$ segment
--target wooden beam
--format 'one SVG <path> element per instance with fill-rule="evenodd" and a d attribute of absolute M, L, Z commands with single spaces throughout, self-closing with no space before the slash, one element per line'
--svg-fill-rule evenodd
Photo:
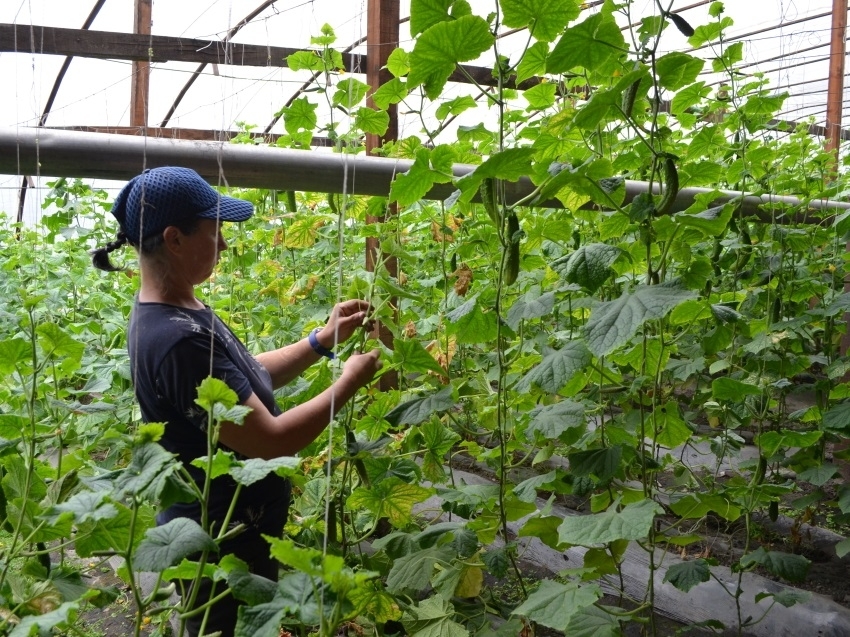
<path fill-rule="evenodd" d="M 44 128 L 55 130 L 63 130 L 137 136 L 143 136 L 160 139 L 169 139 L 195 141 L 229 141 L 245 133 L 241 131 L 197 129 L 191 128 L 167 127 L 101 126 L 49 126 Z M 280 138 L 278 134 L 250 132 L 246 134 L 255 142 L 273 145 Z M 311 141 L 311 147 L 333 147 L 335 143 L 326 137 L 313 137 Z"/>
<path fill-rule="evenodd" d="M 115 59 L 160 62 L 172 61 L 179 62 L 228 64 L 240 66 L 286 67 L 287 56 L 305 49 L 191 39 L 166 36 L 149 36 L 127 33 L 9 24 L 0 24 L 0 52 L 32 53 L 84 57 L 100 59 Z M 481 86 L 496 86 L 491 68 L 459 65 L 448 81 L 470 84 L 470 77 Z M 343 63 L 346 72 L 361 73 L 368 67 L 368 56 L 343 52 Z M 540 78 L 531 78 L 518 85 L 508 81 L 505 87 L 527 89 L 540 83 Z M 229 46 L 231 53 L 226 55 Z"/>
<path fill-rule="evenodd" d="M 132 64 L 131 92 L 130 97 L 130 126 L 146 127 L 148 122 L 148 111 L 150 87 L 150 52 L 148 59 L 140 60 L 134 60 Z M 150 38 L 151 34 L 152 10 L 152 0 L 135 0 L 134 13 L 134 34 Z"/>
<path fill-rule="evenodd" d="M 240 66 L 265 66 L 286 67 L 286 57 L 303 49 L 202 40 L 156 35 L 150 36 L 128 33 L 98 31 L 12 24 L 0 24 L 0 52 L 10 52 L 67 55 L 100 59 L 115 59 L 160 62 L 172 61 L 202 63 L 229 64 Z M 347 54 L 342 57 L 347 71 L 364 66 L 360 55 Z"/>

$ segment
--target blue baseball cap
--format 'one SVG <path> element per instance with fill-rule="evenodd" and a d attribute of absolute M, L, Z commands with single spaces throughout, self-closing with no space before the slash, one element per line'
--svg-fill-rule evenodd
<path fill-rule="evenodd" d="M 159 234 L 168 226 L 176 225 L 194 218 L 201 218 L 240 222 L 250 218 L 254 212 L 254 205 L 248 201 L 221 195 L 214 189 L 194 170 L 181 167 L 160 167 L 147 170 L 130 180 L 116 197 L 111 212 L 118 221 L 124 233 L 132 244 L 138 246 L 143 240 Z"/>

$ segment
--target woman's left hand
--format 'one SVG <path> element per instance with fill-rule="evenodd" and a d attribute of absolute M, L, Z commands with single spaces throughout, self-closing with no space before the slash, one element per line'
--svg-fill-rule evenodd
<path fill-rule="evenodd" d="M 328 321 L 322 330 L 318 332 L 316 336 L 322 346 L 330 349 L 337 343 L 342 343 L 352 336 L 358 328 L 362 327 L 368 330 L 372 328 L 374 320 L 367 318 L 371 307 L 366 300 L 352 299 L 340 303 L 334 306 Z"/>

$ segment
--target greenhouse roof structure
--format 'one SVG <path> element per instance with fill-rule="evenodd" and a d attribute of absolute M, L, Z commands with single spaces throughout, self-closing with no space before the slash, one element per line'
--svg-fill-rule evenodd
<path fill-rule="evenodd" d="M 175 2 L 130 2 L 36 0 L 5 3 L 0 9 L 0 76 L 7 78 L 7 97 L 0 108 L 0 127 L 8 131 L 38 127 L 224 141 L 240 133 L 262 134 L 270 142 L 286 132 L 280 117 L 281 107 L 306 94 L 318 107 L 319 126 L 333 115 L 317 96 L 310 69 L 292 70 L 285 58 L 300 49 L 317 50 L 315 37 L 332 34 L 333 47 L 341 51 L 345 73 L 363 79 L 370 50 L 367 40 L 369 12 L 398 13 L 398 47 L 411 46 L 410 2 L 337 3 L 331 0 L 292 2 L 246 0 L 212 1 L 201 6 Z M 842 3 L 829 0 L 789 3 L 782 0 L 763 0 L 757 3 L 728 3 L 724 10 L 729 22 L 724 44 L 743 43 L 743 59 L 736 69 L 740 81 L 761 80 L 777 94 L 787 94 L 775 124 L 783 131 L 804 124 L 814 135 L 825 135 L 831 43 L 836 12 Z M 493 52 L 489 52 L 454 74 L 438 101 L 402 102 L 398 110 L 398 138 L 419 135 L 424 122 L 444 118 L 440 106 L 467 94 L 481 105 L 451 117 L 432 142 L 449 142 L 458 127 L 487 122 L 492 107 L 469 77 L 492 83 Z M 711 61 L 720 55 L 714 45 L 691 46 L 683 33 L 667 28 L 659 52 L 680 51 L 708 60 L 700 77 L 712 91 L 724 92 L 729 78 L 714 72 Z M 695 28 L 710 21 L 713 2 L 675 0 L 663 8 Z M 657 2 L 641 0 L 622 4 L 617 16 L 622 29 L 662 10 Z M 500 28 L 499 52 L 509 58 L 527 44 L 528 29 Z M 9 212 L 16 203 L 20 177 L 0 177 L 0 207 Z M 132 87 L 146 58 L 150 68 L 149 88 Z M 135 89 L 147 94 L 146 114 L 130 98 Z M 149 11 L 149 28 L 133 26 L 138 11 Z M 600 10 L 602 2 L 586 2 L 581 10 L 590 13 Z M 847 120 L 848 101 L 842 84 L 841 110 Z M 333 144 L 325 137 L 313 137 L 313 146 Z M 486 3 L 472 3 L 477 11 L 487 11 Z M 843 32 L 846 40 L 846 1 Z"/>

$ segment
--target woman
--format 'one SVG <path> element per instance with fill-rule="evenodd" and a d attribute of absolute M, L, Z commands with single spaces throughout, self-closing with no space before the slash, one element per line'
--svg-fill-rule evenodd
<path fill-rule="evenodd" d="M 128 243 L 138 250 L 142 286 L 130 318 L 128 341 L 132 378 L 144 421 L 166 423 L 161 445 L 176 455 L 201 485 L 204 473 L 190 464 L 193 459 L 207 455 L 207 414 L 196 405 L 197 387 L 209 375 L 224 381 L 237 395 L 240 403 L 252 409 L 241 426 L 227 422 L 220 427 L 219 444 L 243 458 L 269 458 L 294 455 L 315 440 L 338 410 L 372 379 L 381 366 L 377 351 L 350 356 L 334 385 L 309 401 L 282 413 L 274 401 L 273 390 L 288 382 L 324 356 L 332 358 L 332 344 L 347 340 L 357 329 L 367 324 L 368 303 L 354 299 L 336 305 L 327 324 L 299 342 L 253 357 L 232 332 L 195 293 L 195 287 L 208 279 L 227 245 L 220 231 L 223 221 L 244 221 L 254 213 L 252 203 L 220 195 L 193 170 L 175 167 L 152 168 L 131 180 L 120 192 L 111 210 L 121 226 L 116 240 L 93 253 L 93 263 L 101 269 L 114 270 L 107 254 Z M 252 572 L 276 581 L 277 566 L 262 535 L 280 536 L 287 516 L 289 482 L 273 474 L 241 491 L 230 525 L 244 524 L 247 530 L 221 546 L 221 554 L 233 553 L 248 563 Z M 214 479 L 208 515 L 217 534 L 237 488 L 229 475 Z M 228 596 L 214 607 L 203 631 L 233 634 L 238 603 Z M 180 516 L 200 520 L 200 504 L 176 504 L 157 515 L 159 525 Z M 212 583 L 205 579 L 197 597 L 199 605 L 210 598 Z M 201 616 L 188 621 L 189 634 L 195 635 L 201 628 Z"/>

